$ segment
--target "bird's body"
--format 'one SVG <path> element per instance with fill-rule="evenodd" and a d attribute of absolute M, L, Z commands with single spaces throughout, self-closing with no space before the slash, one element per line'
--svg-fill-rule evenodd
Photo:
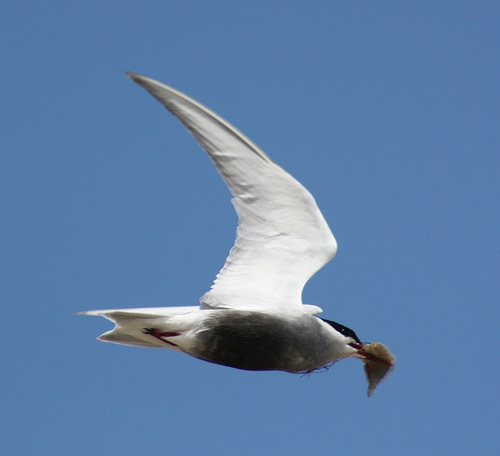
<path fill-rule="evenodd" d="M 215 363 L 248 370 L 280 370 L 290 372 L 306 372 L 322 367 L 338 359 L 339 353 L 343 358 L 356 351 L 350 347 L 346 347 L 343 340 L 334 329 L 317 317 L 299 312 L 286 315 L 275 313 L 235 310 L 218 310 L 204 321 L 204 329 L 197 337 L 198 343 L 192 354 L 197 357 Z"/>
<path fill-rule="evenodd" d="M 213 161 L 234 196 L 233 202 L 239 218 L 236 242 L 210 290 L 200 299 L 200 306 L 109 310 L 83 312 L 88 315 L 101 315 L 115 323 L 115 328 L 101 336 L 99 340 L 135 346 L 170 348 L 210 362 L 247 370 L 279 370 L 291 372 L 308 372 L 330 364 L 342 358 L 357 357 L 363 360 L 369 384 L 369 396 L 394 364 L 394 357 L 381 343 L 362 344 L 353 331 L 337 323 L 319 318 L 320 307 L 302 304 L 301 293 L 306 281 L 336 254 L 337 244 L 312 195 L 297 181 L 276 164 L 244 135 L 214 113 L 187 96 L 154 80 L 130 73 L 129 77 L 146 89 L 186 126 Z"/>

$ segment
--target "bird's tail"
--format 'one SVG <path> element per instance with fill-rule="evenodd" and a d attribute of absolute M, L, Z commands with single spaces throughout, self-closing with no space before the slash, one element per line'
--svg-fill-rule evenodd
<path fill-rule="evenodd" d="M 132 346 L 156 348 L 168 348 L 180 350 L 176 346 L 170 345 L 159 339 L 150 336 L 144 328 L 162 328 L 166 326 L 171 318 L 177 315 L 183 315 L 200 309 L 197 307 L 164 307 L 162 308 L 149 308 L 127 309 L 103 310 L 88 311 L 79 313 L 79 315 L 101 316 L 115 323 L 115 327 L 111 330 L 102 334 L 98 339 L 102 341 Z"/>

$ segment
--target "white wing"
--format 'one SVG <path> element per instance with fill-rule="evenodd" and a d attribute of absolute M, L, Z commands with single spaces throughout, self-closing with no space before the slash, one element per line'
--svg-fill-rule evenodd
<path fill-rule="evenodd" d="M 196 101 L 177 91 L 154 80 L 128 72 L 128 76 L 148 91 L 182 122 L 213 161 L 234 197 L 233 202 L 239 218 L 236 242 L 210 290 L 201 299 L 201 307 L 222 308 L 264 308 L 269 310 L 319 312 L 318 308 L 313 309 L 302 306 L 301 295 L 304 285 L 312 275 L 334 257 L 338 246 L 313 197 L 299 182 L 277 165 L 261 150 L 240 132 L 220 117 Z"/>

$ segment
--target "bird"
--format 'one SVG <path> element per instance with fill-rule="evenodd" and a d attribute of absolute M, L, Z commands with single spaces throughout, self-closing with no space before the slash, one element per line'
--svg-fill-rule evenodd
<path fill-rule="evenodd" d="M 336 255 L 337 247 L 336 240 L 310 192 L 242 133 L 221 117 L 194 99 L 158 81 L 135 73 L 127 72 L 127 76 L 147 91 L 184 125 L 211 159 L 233 196 L 232 202 L 238 217 L 236 241 L 209 291 L 200 298 L 200 304 L 195 306 L 94 310 L 79 313 L 84 315 L 101 316 L 113 322 L 115 327 L 97 338 L 102 341 L 133 346 L 171 349 L 211 363 L 251 371 L 282 371 L 294 373 L 309 373 L 327 368 L 342 359 L 357 358 L 362 360 L 368 384 L 368 397 L 373 394 L 378 384 L 395 369 L 395 356 L 380 342 L 362 343 L 353 330 L 336 322 L 319 317 L 323 310 L 319 306 L 302 303 L 302 291 L 307 281 Z"/>

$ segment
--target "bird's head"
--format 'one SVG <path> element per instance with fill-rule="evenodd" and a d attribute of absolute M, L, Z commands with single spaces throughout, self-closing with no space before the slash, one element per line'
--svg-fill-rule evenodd
<path fill-rule="evenodd" d="M 395 368 L 395 356 L 390 352 L 386 346 L 378 342 L 366 343 L 362 343 L 356 334 L 352 329 L 333 321 L 321 318 L 321 320 L 333 327 L 338 332 L 344 336 L 347 344 L 356 351 L 348 356 L 360 358 L 363 362 L 366 376 L 368 383 L 368 396 L 370 397 L 374 392 L 378 384 L 385 378 L 392 373 Z"/>

